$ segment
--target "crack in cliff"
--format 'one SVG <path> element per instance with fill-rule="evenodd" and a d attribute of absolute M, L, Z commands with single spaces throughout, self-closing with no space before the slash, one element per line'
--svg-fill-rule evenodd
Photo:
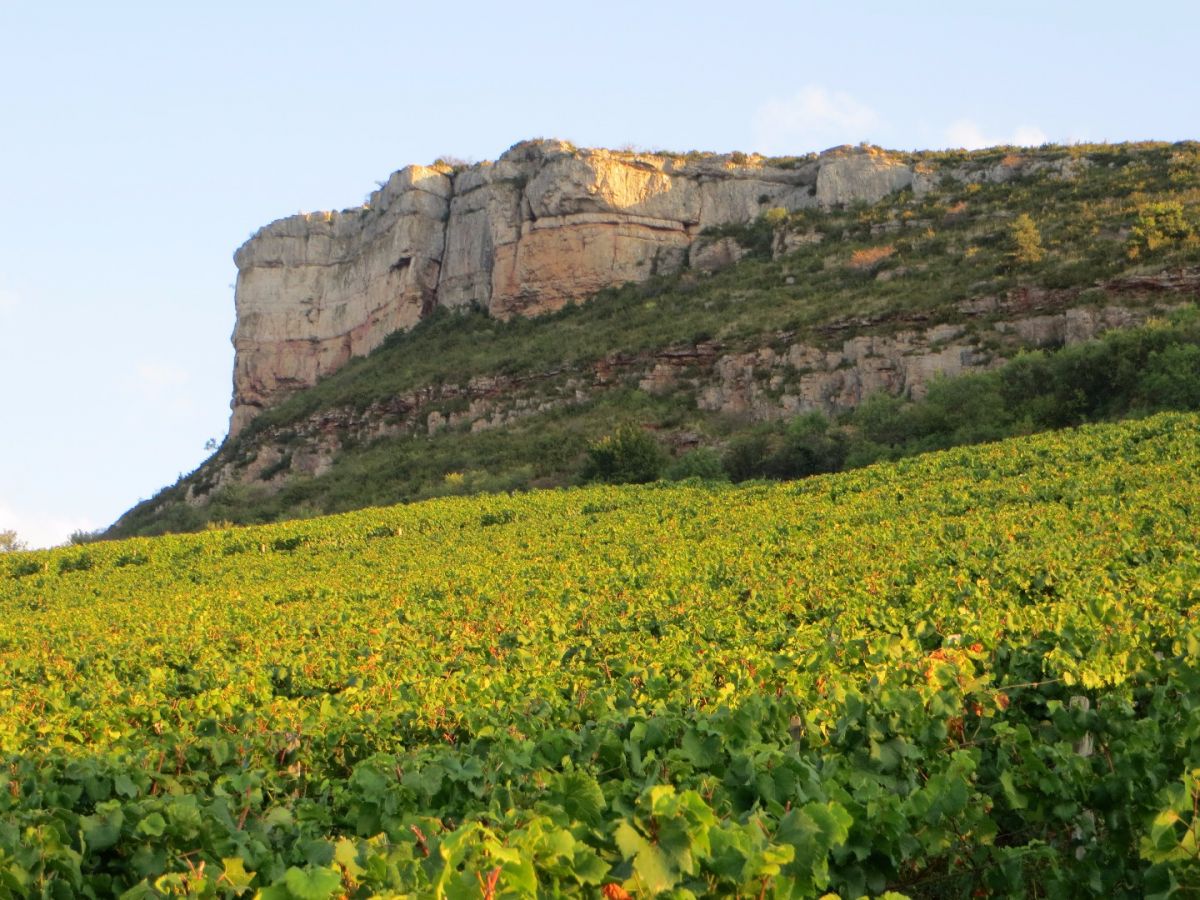
<path fill-rule="evenodd" d="M 442 223 L 442 232 L 439 257 L 437 261 L 438 268 L 433 287 L 434 297 L 432 303 L 435 307 L 440 297 L 443 274 L 443 268 L 449 244 L 452 206 L 454 199 L 458 196 L 457 189 L 458 173 L 452 173 L 448 176 L 450 183 L 450 190 L 446 200 L 446 213 Z"/>

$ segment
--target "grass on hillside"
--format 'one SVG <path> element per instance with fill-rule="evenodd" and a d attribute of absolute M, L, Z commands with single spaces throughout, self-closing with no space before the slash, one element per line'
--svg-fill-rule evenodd
<path fill-rule="evenodd" d="M 198 476 L 187 479 L 126 515 L 112 536 L 196 530 L 212 523 L 268 522 L 447 495 L 516 491 L 577 483 L 585 477 L 588 447 L 625 424 L 652 425 L 656 432 L 696 434 L 705 446 L 685 453 L 659 471 L 667 477 L 798 478 L 941 449 L 1090 422 L 1145 415 L 1158 410 L 1200 410 L 1200 318 L 1195 307 L 1185 307 L 1170 319 L 1141 328 L 1110 332 L 1099 340 L 1049 353 L 1026 353 L 999 370 L 933 382 L 926 397 L 916 402 L 879 394 L 833 423 L 816 413 L 790 421 L 756 424 L 696 409 L 690 394 L 682 391 L 659 397 L 631 388 L 615 388 L 582 405 L 566 405 L 495 429 L 383 438 L 357 445 L 345 442 L 330 470 L 318 477 L 292 477 L 280 488 L 264 483 L 231 485 L 213 490 L 204 505 L 177 502 Z"/>

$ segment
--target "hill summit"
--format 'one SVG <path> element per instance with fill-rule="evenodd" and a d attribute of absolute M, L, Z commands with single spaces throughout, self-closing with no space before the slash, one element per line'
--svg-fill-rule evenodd
<path fill-rule="evenodd" d="M 1200 332 L 1194 321 L 1031 364 L 1023 352 L 1054 353 L 1164 319 L 1200 300 L 1200 146 L 1154 143 L 903 153 L 861 145 L 797 157 L 586 150 L 561 141 L 530 141 L 478 166 L 443 161 L 399 170 L 357 210 L 294 216 L 265 226 L 238 251 L 236 358 L 231 436 L 198 470 L 123 516 L 109 536 L 202 528 L 206 523 L 268 521 L 443 495 L 559 486 L 581 482 L 591 445 L 623 428 L 650 435 L 674 476 L 798 477 L 934 448 L 1151 410 L 1198 407 Z"/>
<path fill-rule="evenodd" d="M 500 318 L 539 315 L 588 298 L 604 287 L 679 271 L 689 264 L 706 269 L 739 256 L 734 246 L 704 247 L 704 229 L 751 221 L 769 209 L 792 211 L 873 202 L 910 185 L 918 195 L 932 186 L 929 170 L 872 147 L 842 147 L 805 157 L 770 160 L 746 155 L 637 153 L 577 148 L 561 140 L 520 142 L 494 161 L 468 166 L 445 163 L 408 166 L 393 174 L 359 209 L 292 216 L 265 226 L 238 250 L 236 361 L 231 434 L 236 434 L 257 412 L 380 345 L 388 334 L 411 327 L 439 308 L 479 307 Z"/>

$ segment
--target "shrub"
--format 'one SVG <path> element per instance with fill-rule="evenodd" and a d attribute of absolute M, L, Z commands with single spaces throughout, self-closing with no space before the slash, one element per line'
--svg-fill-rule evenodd
<path fill-rule="evenodd" d="M 689 478 L 696 478 L 706 480 L 725 480 L 727 476 L 719 454 L 711 449 L 702 447 L 685 454 L 672 462 L 666 469 L 665 476 L 668 480 L 677 481 Z"/>
<path fill-rule="evenodd" d="M 13 530 L 0 530 L 0 553 L 5 552 L 14 552 L 26 549 L 26 545 L 18 539 L 17 533 Z"/>
<path fill-rule="evenodd" d="M 12 567 L 10 571 L 11 577 L 19 579 L 31 575 L 38 574 L 45 571 L 46 565 L 44 562 L 26 559 L 16 563 Z"/>
<path fill-rule="evenodd" d="M 1188 240 L 1195 235 L 1195 228 L 1188 219 L 1181 203 L 1171 201 L 1145 204 L 1138 208 L 1138 217 L 1131 230 L 1131 235 L 1127 248 L 1129 259 L 1136 259 Z"/>
<path fill-rule="evenodd" d="M 1194 148 L 1182 148 L 1170 157 L 1168 171 L 1172 186 L 1178 188 L 1200 186 L 1200 151 Z"/>
<path fill-rule="evenodd" d="M 732 222 L 705 228 L 702 232 L 702 237 L 714 240 L 725 237 L 732 237 L 740 246 L 748 252 L 748 257 L 766 260 L 770 258 L 776 228 L 779 223 L 772 210 L 768 211 L 749 223 Z"/>
<path fill-rule="evenodd" d="M 58 560 L 57 571 L 61 574 L 69 572 L 80 572 L 89 570 L 93 567 L 94 563 L 91 557 L 87 552 L 75 557 L 63 557 Z"/>
<path fill-rule="evenodd" d="M 852 270 L 868 272 L 878 269 L 882 263 L 896 252 L 896 246 L 890 244 L 857 250 L 852 253 L 847 264 Z"/>
<path fill-rule="evenodd" d="M 828 420 L 818 412 L 812 412 L 793 419 L 787 426 L 779 446 L 766 462 L 767 475 L 778 478 L 797 478 L 815 474 L 839 471 L 844 464 L 847 451 L 847 437 L 840 431 L 831 430 Z"/>
<path fill-rule="evenodd" d="M 787 209 L 782 207 L 774 207 L 765 211 L 762 215 L 763 220 L 774 229 L 786 223 L 789 216 Z"/>
<path fill-rule="evenodd" d="M 1037 264 L 1045 258 L 1045 252 L 1042 245 L 1040 232 L 1036 224 L 1029 215 L 1022 213 L 1011 223 L 1009 230 L 1009 236 L 1011 247 L 1009 255 L 1010 260 L 1017 266 L 1027 266 Z"/>
<path fill-rule="evenodd" d="M 766 462 L 772 452 L 770 436 L 761 430 L 737 436 L 728 444 L 721 463 L 731 480 L 738 481 L 764 477 L 766 473 Z"/>
<path fill-rule="evenodd" d="M 1140 379 L 1139 392 L 1151 409 L 1200 409 L 1200 346 L 1193 344 L 1177 344 L 1150 354 L 1146 368 Z"/>
<path fill-rule="evenodd" d="M 473 164 L 470 160 L 450 154 L 444 154 L 436 159 L 433 164 L 434 167 L 448 167 L 456 172 L 471 167 Z"/>
<path fill-rule="evenodd" d="M 583 476 L 585 480 L 612 483 L 644 483 L 656 480 L 663 471 L 666 461 L 665 454 L 654 437 L 635 425 L 627 424 L 621 426 L 613 433 L 588 446 Z"/>
<path fill-rule="evenodd" d="M 886 447 L 901 447 L 916 435 L 916 431 L 911 413 L 912 404 L 900 398 L 884 392 L 878 392 L 870 396 L 854 410 L 851 420 L 865 440 Z"/>
<path fill-rule="evenodd" d="M 915 426 L 924 435 L 923 450 L 995 440 L 1007 436 L 1011 417 L 1000 392 L 999 379 L 990 373 L 981 373 L 966 377 L 937 377 L 930 383 L 924 401 L 914 409 Z"/>
<path fill-rule="evenodd" d="M 487 527 L 506 524 L 512 522 L 515 517 L 515 513 L 511 510 L 502 510 L 497 512 L 488 512 L 481 515 L 480 522 L 480 527 Z"/>

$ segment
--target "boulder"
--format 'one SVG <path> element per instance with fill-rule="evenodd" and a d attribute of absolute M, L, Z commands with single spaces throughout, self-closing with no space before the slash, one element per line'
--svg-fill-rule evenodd
<path fill-rule="evenodd" d="M 698 241 L 692 244 L 689 254 L 689 266 L 699 271 L 711 273 L 731 266 L 745 256 L 748 251 L 744 248 L 732 237 L 727 237 L 708 242 Z"/>

